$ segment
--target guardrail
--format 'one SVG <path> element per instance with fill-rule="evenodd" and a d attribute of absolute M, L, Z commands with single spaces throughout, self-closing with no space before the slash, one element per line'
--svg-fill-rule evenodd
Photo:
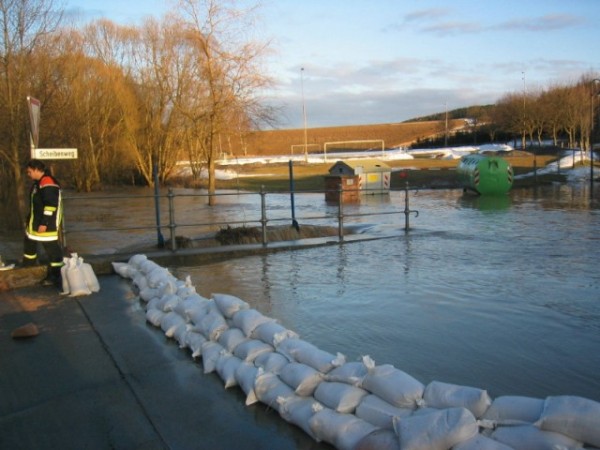
<path fill-rule="evenodd" d="M 174 189 L 169 189 L 167 194 L 140 195 L 99 196 L 71 197 L 65 196 L 63 200 L 67 203 L 74 201 L 82 201 L 91 202 L 103 200 L 154 199 L 156 219 L 156 225 L 128 226 L 116 226 L 104 225 L 98 228 L 72 229 L 63 220 L 62 231 L 63 246 L 66 246 L 68 236 L 74 233 L 99 233 L 113 231 L 156 230 L 158 247 L 166 247 L 162 231 L 167 230 L 169 236 L 168 247 L 174 252 L 178 250 L 177 233 L 179 229 L 190 227 L 200 228 L 204 227 L 212 229 L 219 227 L 245 226 L 249 223 L 254 223 L 261 228 L 261 241 L 263 246 L 268 245 L 268 236 L 267 229 L 268 225 L 277 222 L 289 222 L 298 229 L 294 208 L 294 196 L 305 194 L 325 193 L 329 191 L 286 191 L 268 192 L 263 189 L 258 192 L 219 192 L 212 194 L 198 192 L 190 193 L 175 193 Z M 211 196 L 234 196 L 242 195 L 255 196 L 260 196 L 260 217 L 254 220 L 250 219 L 186 223 L 178 223 L 176 219 L 177 214 L 176 199 L 187 197 L 202 197 L 207 198 Z M 338 238 L 340 242 L 344 241 L 344 227 L 348 220 L 362 217 L 401 214 L 405 214 L 405 225 L 404 230 L 408 231 L 410 227 L 409 218 L 410 214 L 418 215 L 418 211 L 410 210 L 409 205 L 409 192 L 408 185 L 405 189 L 404 210 L 381 211 L 361 213 L 345 213 L 343 201 L 336 202 L 337 210 L 335 214 L 315 215 L 305 215 L 300 218 L 304 221 L 324 220 L 336 223 L 338 231 Z M 274 194 L 278 195 L 287 194 L 291 196 L 291 217 L 270 217 L 268 197 Z M 162 225 L 160 217 L 160 200 L 166 200 L 168 207 L 168 223 Z M 338 199 L 343 199 L 344 189 L 337 189 Z M 363 191 L 363 195 L 369 195 L 367 191 Z"/>

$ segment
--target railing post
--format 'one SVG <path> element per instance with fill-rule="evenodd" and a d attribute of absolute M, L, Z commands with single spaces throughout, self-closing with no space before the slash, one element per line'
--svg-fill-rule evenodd
<path fill-rule="evenodd" d="M 343 211 L 343 189 L 341 183 L 338 187 L 338 237 L 340 242 L 344 242 L 344 237 L 343 224 L 344 220 Z"/>
<path fill-rule="evenodd" d="M 171 251 L 177 251 L 176 234 L 176 229 L 174 207 L 174 194 L 172 188 L 169 188 L 168 195 L 169 217 L 169 224 L 171 244 Z"/>
<path fill-rule="evenodd" d="M 266 193 L 264 189 L 264 184 L 260 189 L 261 203 L 261 218 L 260 223 L 261 221 L 262 235 L 262 245 L 265 246 L 267 245 L 267 227 L 266 204 Z"/>
<path fill-rule="evenodd" d="M 405 207 L 404 211 L 405 217 L 405 232 L 408 232 L 409 228 L 410 228 L 409 217 L 411 213 L 415 213 L 415 216 L 418 217 L 419 213 L 418 211 L 411 211 L 409 205 L 409 192 L 408 185 L 409 185 L 408 181 L 406 181 L 405 188 Z"/>

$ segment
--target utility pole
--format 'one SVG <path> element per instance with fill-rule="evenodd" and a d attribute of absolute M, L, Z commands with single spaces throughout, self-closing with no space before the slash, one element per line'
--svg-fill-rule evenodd
<path fill-rule="evenodd" d="M 304 149 L 305 159 L 306 163 L 308 161 L 307 140 L 307 121 L 305 101 L 304 92 L 303 81 L 303 77 L 304 69 L 302 66 L 301 71 L 301 82 L 302 104 L 303 119 L 304 131 Z"/>

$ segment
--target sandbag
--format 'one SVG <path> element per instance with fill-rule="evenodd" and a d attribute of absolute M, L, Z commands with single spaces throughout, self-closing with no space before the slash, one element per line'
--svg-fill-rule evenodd
<path fill-rule="evenodd" d="M 323 380 L 323 374 L 311 367 L 301 363 L 290 362 L 281 368 L 279 375 L 282 381 L 292 388 L 297 396 L 311 396 L 317 387 Z"/>
<path fill-rule="evenodd" d="M 206 338 L 211 340 L 216 341 L 223 332 L 229 328 L 224 317 L 220 313 L 216 311 L 211 311 L 202 318 L 199 323 L 194 323 L 194 329 L 201 332 Z"/>
<path fill-rule="evenodd" d="M 452 447 L 452 450 L 513 450 L 512 448 L 500 442 L 485 436 L 481 434 L 474 435 L 474 437 Z"/>
<path fill-rule="evenodd" d="M 557 432 L 592 446 L 600 446 L 600 403 L 586 398 L 575 396 L 552 396 L 546 398 L 541 416 L 539 420 L 536 424 L 541 430 Z"/>
<path fill-rule="evenodd" d="M 313 415 L 318 411 L 323 409 L 321 405 L 312 397 L 294 396 L 278 399 L 280 415 L 285 420 L 299 427 L 315 440 L 317 440 L 316 436 L 313 435 L 309 422 Z"/>
<path fill-rule="evenodd" d="M 215 365 L 216 371 L 224 383 L 225 389 L 235 386 L 238 384 L 235 374 L 237 369 L 242 362 L 240 359 L 228 352 L 222 352 L 219 356 Z"/>
<path fill-rule="evenodd" d="M 359 387 L 360 387 L 365 376 L 367 375 L 368 371 L 367 367 L 363 361 L 355 361 L 351 362 L 347 362 L 340 366 L 333 369 L 327 373 L 325 379 L 328 381 L 332 381 L 341 382 Z M 366 355 L 363 359 L 370 359 Z"/>
<path fill-rule="evenodd" d="M 187 274 L 185 281 L 182 285 L 179 285 L 177 289 L 176 294 L 183 299 L 187 298 L 191 295 L 196 294 L 196 289 L 191 280 L 191 276 Z"/>
<path fill-rule="evenodd" d="M 531 424 L 535 422 L 540 418 L 544 404 L 544 399 L 521 396 L 501 396 L 494 399 L 491 405 L 483 415 L 482 419 L 491 421 L 499 425 L 520 425 Z"/>
<path fill-rule="evenodd" d="M 249 340 L 239 328 L 234 327 L 226 330 L 221 334 L 217 340 L 222 346 L 232 353 L 238 345 L 245 341 Z"/>
<path fill-rule="evenodd" d="M 290 363 L 288 359 L 280 353 L 276 352 L 272 352 L 268 353 L 263 353 L 257 356 L 254 362 L 255 366 L 262 368 L 265 372 L 269 372 L 279 374 L 284 366 Z"/>
<path fill-rule="evenodd" d="M 132 279 L 135 275 L 138 270 L 128 264 L 130 263 L 120 262 L 111 262 L 111 264 L 113 271 L 123 278 Z"/>
<path fill-rule="evenodd" d="M 274 348 L 268 344 L 256 339 L 249 339 L 236 346 L 234 351 L 234 355 L 246 362 L 251 362 L 255 360 L 257 356 L 263 353 L 269 353 L 273 352 Z"/>
<path fill-rule="evenodd" d="M 345 356 L 338 352 L 337 356 L 320 349 L 304 340 L 290 338 L 282 340 L 276 348 L 276 350 L 284 355 L 291 361 L 303 363 L 325 374 L 332 370 L 333 368 L 341 366 L 345 363 Z"/>
<path fill-rule="evenodd" d="M 147 256 L 143 254 L 138 254 L 131 256 L 129 260 L 128 259 L 128 264 L 139 270 L 140 268 L 141 263 L 142 263 L 147 260 Z"/>
<path fill-rule="evenodd" d="M 225 353 L 226 351 L 221 345 L 215 342 L 208 340 L 202 344 L 202 349 L 201 349 L 203 365 L 205 374 L 213 372 L 216 368 L 216 363 L 221 353 Z"/>
<path fill-rule="evenodd" d="M 393 430 L 387 429 L 378 429 L 363 437 L 355 446 L 353 450 L 400 450 L 400 445 L 398 441 L 398 438 Z"/>
<path fill-rule="evenodd" d="M 185 325 L 185 320 L 178 314 L 172 311 L 166 313 L 161 319 L 160 325 L 167 338 L 173 337 L 173 334 L 176 328 L 181 325 Z"/>
<path fill-rule="evenodd" d="M 519 426 L 503 426 L 498 428 L 491 434 L 491 438 L 500 442 L 510 447 L 515 450 L 539 450 L 556 449 L 567 450 L 580 448 L 582 443 L 563 434 L 550 431 L 544 431 L 532 425 L 521 425 Z"/>
<path fill-rule="evenodd" d="M 281 399 L 285 399 L 295 395 L 292 389 L 286 384 L 275 374 L 269 372 L 265 372 L 257 375 L 254 387 L 255 394 L 259 401 L 279 412 L 280 412 Z"/>
<path fill-rule="evenodd" d="M 66 279 L 66 286 L 68 286 L 70 297 L 90 295 L 92 292 L 86 281 L 86 277 L 82 259 L 78 257 L 76 253 L 73 253 L 66 264 L 61 270 L 61 274 L 64 274 Z M 63 289 L 63 293 L 67 293 Z"/>
<path fill-rule="evenodd" d="M 259 326 L 264 323 L 274 321 L 275 319 L 270 318 L 264 315 L 255 309 L 242 309 L 233 314 L 232 320 L 234 325 L 239 328 L 244 332 L 247 337 L 250 337 L 253 331 Z"/>
<path fill-rule="evenodd" d="M 231 319 L 235 313 L 241 310 L 250 308 L 250 305 L 246 302 L 232 295 L 216 293 L 213 293 L 212 297 L 215 303 L 224 317 Z"/>
<path fill-rule="evenodd" d="M 81 267 L 83 274 L 84 279 L 87 286 L 89 290 L 93 293 L 100 292 L 100 285 L 91 265 L 91 264 L 84 262 L 82 258 L 78 257 L 81 263 Z"/>
<path fill-rule="evenodd" d="M 161 310 L 154 308 L 148 308 L 146 311 L 146 320 L 156 327 L 160 327 L 161 325 L 162 318 L 164 317 L 165 313 Z"/>
<path fill-rule="evenodd" d="M 473 413 L 476 418 L 481 417 L 492 403 L 491 399 L 487 391 L 473 387 L 463 386 L 436 381 L 432 381 L 425 389 L 423 399 L 426 405 L 435 408 L 441 409 L 455 407 L 464 407 Z"/>
<path fill-rule="evenodd" d="M 283 340 L 289 338 L 299 338 L 299 335 L 293 331 L 286 328 L 280 324 L 274 321 L 270 321 L 262 324 L 255 328 L 251 335 L 252 338 L 262 340 L 262 341 L 275 347 Z"/>
<path fill-rule="evenodd" d="M 446 450 L 470 439 L 478 433 L 478 426 L 475 418 L 471 412 L 465 408 L 458 407 L 435 411 L 424 414 L 414 415 L 403 419 L 393 418 L 395 433 L 399 436 L 400 446 L 403 450 Z"/>
<path fill-rule="evenodd" d="M 317 387 L 314 393 L 314 398 L 324 405 L 340 413 L 353 413 L 361 401 L 368 393 L 364 389 L 343 383 L 337 382 L 332 382 L 322 381 Z"/>
<path fill-rule="evenodd" d="M 377 429 L 377 428 L 351 414 L 343 414 L 328 408 L 324 408 L 313 415 L 309 420 L 309 425 L 313 435 L 317 441 L 324 441 L 333 445 L 336 449 L 343 450 L 352 450 L 364 437 Z"/>
<path fill-rule="evenodd" d="M 378 396 L 385 401 L 395 406 L 402 408 L 414 408 L 422 399 L 424 389 L 424 385 L 413 377 L 389 364 L 387 364 L 368 368 L 368 373 L 363 380 L 361 387 Z"/>
<path fill-rule="evenodd" d="M 236 367 L 235 376 L 238 384 L 246 395 L 245 403 L 247 406 L 255 403 L 258 401 L 254 389 L 255 382 L 260 369 L 255 366 L 252 363 L 242 362 Z"/>
<path fill-rule="evenodd" d="M 185 342 L 186 346 L 191 350 L 193 359 L 202 355 L 202 345 L 208 340 L 200 333 L 196 332 L 192 330 L 188 330 L 185 336 Z"/>
<path fill-rule="evenodd" d="M 191 321 L 191 315 L 195 315 L 202 314 L 202 312 L 207 312 L 210 301 L 196 293 L 189 295 L 181 300 L 174 308 L 173 310 L 179 314 L 187 320 L 185 321 Z"/>
<path fill-rule="evenodd" d="M 358 417 L 380 428 L 393 429 L 393 418 L 397 417 L 401 419 L 409 416 L 413 413 L 412 409 L 396 407 L 386 402 L 374 394 L 370 394 L 362 398 L 356 409 L 355 414 Z"/>

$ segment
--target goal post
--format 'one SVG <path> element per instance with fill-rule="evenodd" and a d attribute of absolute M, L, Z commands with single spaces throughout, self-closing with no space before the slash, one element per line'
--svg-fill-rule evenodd
<path fill-rule="evenodd" d="M 299 149 L 302 152 L 308 153 L 308 149 L 313 149 L 320 150 L 320 144 L 294 144 L 292 145 L 291 146 L 291 154 L 294 155 L 295 151 L 295 150 Z"/>
<path fill-rule="evenodd" d="M 348 144 L 353 145 L 360 144 L 358 145 L 367 144 L 375 144 L 368 147 L 362 148 L 366 150 L 370 150 L 376 147 L 380 147 L 382 156 L 384 156 L 385 144 L 383 139 L 374 139 L 372 140 L 354 140 L 344 141 L 328 142 L 324 143 L 324 161 L 327 161 L 327 151 L 328 147 L 340 146 L 340 144 Z"/>

